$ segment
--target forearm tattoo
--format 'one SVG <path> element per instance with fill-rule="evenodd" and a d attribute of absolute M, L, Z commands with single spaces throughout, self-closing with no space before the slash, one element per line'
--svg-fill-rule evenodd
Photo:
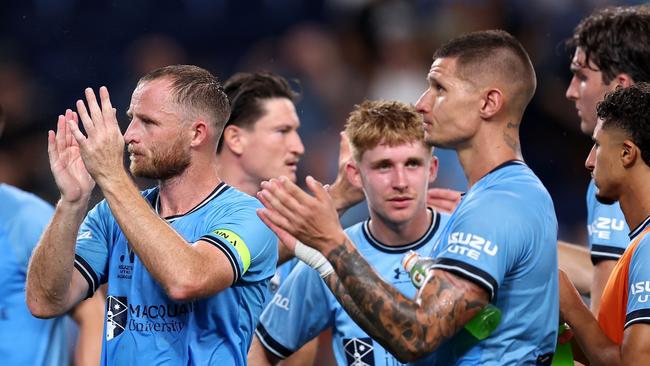
<path fill-rule="evenodd" d="M 402 361 L 406 361 L 418 358 L 436 349 L 441 342 L 455 333 L 487 304 L 487 294 L 473 284 L 468 286 L 465 281 L 446 273 L 432 277 L 420 293 L 418 302 L 407 298 L 380 278 L 351 244 L 340 246 L 330 252 L 328 259 L 337 272 L 325 279 L 330 289 L 353 319 L 373 338 Z"/>

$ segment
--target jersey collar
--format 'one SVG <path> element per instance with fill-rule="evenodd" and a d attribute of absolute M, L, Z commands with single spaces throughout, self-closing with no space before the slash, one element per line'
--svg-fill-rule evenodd
<path fill-rule="evenodd" d="M 171 223 L 177 219 L 184 216 L 188 215 L 198 210 L 230 188 L 226 183 L 222 181 L 215 188 L 209 195 L 193 208 L 187 212 L 183 214 L 169 216 L 164 218 L 167 222 Z M 157 215 L 159 215 L 160 209 L 159 190 L 158 186 L 152 198 L 152 205 Z"/>
<path fill-rule="evenodd" d="M 648 216 L 645 220 L 641 222 L 638 226 L 629 233 L 630 240 L 634 240 L 634 238 L 640 234 L 643 230 L 650 226 L 650 216 Z"/>
<path fill-rule="evenodd" d="M 370 231 L 369 222 L 370 224 L 370 219 L 366 220 L 363 224 L 362 230 L 365 237 L 369 244 L 370 244 L 377 249 L 383 252 L 390 253 L 403 253 L 411 250 L 415 250 L 421 247 L 431 240 L 440 225 L 440 214 L 430 208 L 426 208 L 432 213 L 431 217 L 431 221 L 428 229 L 423 236 L 411 243 L 397 246 L 390 246 L 383 243 L 376 239 Z"/>

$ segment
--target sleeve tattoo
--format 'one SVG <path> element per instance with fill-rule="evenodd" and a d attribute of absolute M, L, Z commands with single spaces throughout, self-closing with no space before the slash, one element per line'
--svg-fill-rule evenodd
<path fill-rule="evenodd" d="M 337 272 L 325 279 L 327 285 L 347 312 L 367 333 L 402 362 L 412 361 L 433 351 L 447 338 L 451 337 L 488 303 L 488 295 L 486 291 L 474 284 L 445 271 L 435 270 L 433 275 L 420 291 L 418 301 L 406 297 L 389 284 L 383 281 L 351 244 L 347 241 L 330 252 L 328 259 Z"/>

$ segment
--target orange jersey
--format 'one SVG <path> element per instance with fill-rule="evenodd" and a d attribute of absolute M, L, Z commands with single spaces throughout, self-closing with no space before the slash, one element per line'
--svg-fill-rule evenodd
<path fill-rule="evenodd" d="M 650 267 L 650 236 L 646 236 L 650 231 L 650 216 L 636 229 L 630 234 L 632 241 L 616 264 L 609 278 L 602 295 L 598 319 L 601 328 L 610 339 L 617 344 L 622 345 L 624 330 L 627 326 L 640 322 L 650 323 L 650 270 L 643 267 Z M 636 251 L 642 246 L 643 251 Z"/>

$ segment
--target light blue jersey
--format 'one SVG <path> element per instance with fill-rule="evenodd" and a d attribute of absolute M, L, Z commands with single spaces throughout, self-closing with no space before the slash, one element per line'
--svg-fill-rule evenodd
<path fill-rule="evenodd" d="M 618 260 L 628 246 L 629 242 L 628 234 L 629 230 L 622 211 L 618 202 L 611 205 L 603 204 L 597 201 L 595 196 L 596 188 L 593 178 L 588 187 L 586 200 L 587 204 L 588 237 L 592 262 L 595 264 L 600 261 L 605 260 Z"/>
<path fill-rule="evenodd" d="M 271 302 L 263 312 L 256 334 L 266 349 L 281 358 L 286 358 L 328 327 L 333 326 L 333 349 L 338 365 L 402 365 L 378 343 L 372 340 L 348 315 L 316 271 L 304 263 L 300 262 L 281 286 Z M 380 242 L 372 236 L 368 228 L 369 220 L 346 228 L 346 233 L 357 249 L 383 278 L 406 296 L 414 299 L 417 289 L 412 285 L 409 275 L 401 266 L 401 261 L 405 252 L 412 250 L 425 255 L 430 253 L 437 238 L 449 216 L 433 213 L 430 227 L 421 238 L 410 244 L 398 246 L 390 246 Z M 430 365 L 436 355 L 431 355 L 418 362 L 409 365 Z"/>
<path fill-rule="evenodd" d="M 27 307 L 25 297 L 25 283 L 29 259 L 44 229 L 52 217 L 53 209 L 48 203 L 33 195 L 8 185 L 0 184 L 0 247 L 3 253 L 0 257 L 0 359 L 3 364 L 10 365 L 65 365 L 69 363 L 64 317 L 44 320 L 33 317 Z"/>
<path fill-rule="evenodd" d="M 557 222 L 551 197 L 540 181 L 526 165 L 519 161 L 510 161 L 496 168 L 475 183 L 465 195 L 441 234 L 442 241 L 437 244 L 432 256 L 437 259 L 433 268 L 447 271 L 473 282 L 484 289 L 492 302 L 502 313 L 501 323 L 491 335 L 467 351 L 461 350 L 463 342 L 459 334 L 439 347 L 439 351 L 452 356 L 441 364 L 452 365 L 550 365 L 550 358 L 555 348 L 559 314 L 557 242 Z"/>
<path fill-rule="evenodd" d="M 650 324 L 650 235 L 644 233 L 650 226 L 650 217 L 648 217 L 629 235 L 632 241 L 640 236 L 640 240 L 632 256 L 629 267 L 628 281 L 629 285 L 629 290 L 627 300 L 626 316 L 624 329 L 634 324 L 641 323 Z"/>
<path fill-rule="evenodd" d="M 77 241 L 75 266 L 89 283 L 89 296 L 102 283 L 108 282 L 107 310 L 102 364 L 125 365 L 135 362 L 144 365 L 244 365 L 254 329 L 264 305 L 269 297 L 268 282 L 274 272 L 277 259 L 277 239 L 256 215 L 255 210 L 262 206 L 257 200 L 221 182 L 205 200 L 185 214 L 165 218 L 168 224 L 190 243 L 200 240 L 208 241 L 224 253 L 231 263 L 234 279 L 232 286 L 208 298 L 182 303 L 171 300 L 130 248 L 125 237 L 114 218 L 106 201 L 100 203 L 89 212 L 81 227 Z M 157 211 L 159 207 L 157 187 L 142 193 Z"/>

